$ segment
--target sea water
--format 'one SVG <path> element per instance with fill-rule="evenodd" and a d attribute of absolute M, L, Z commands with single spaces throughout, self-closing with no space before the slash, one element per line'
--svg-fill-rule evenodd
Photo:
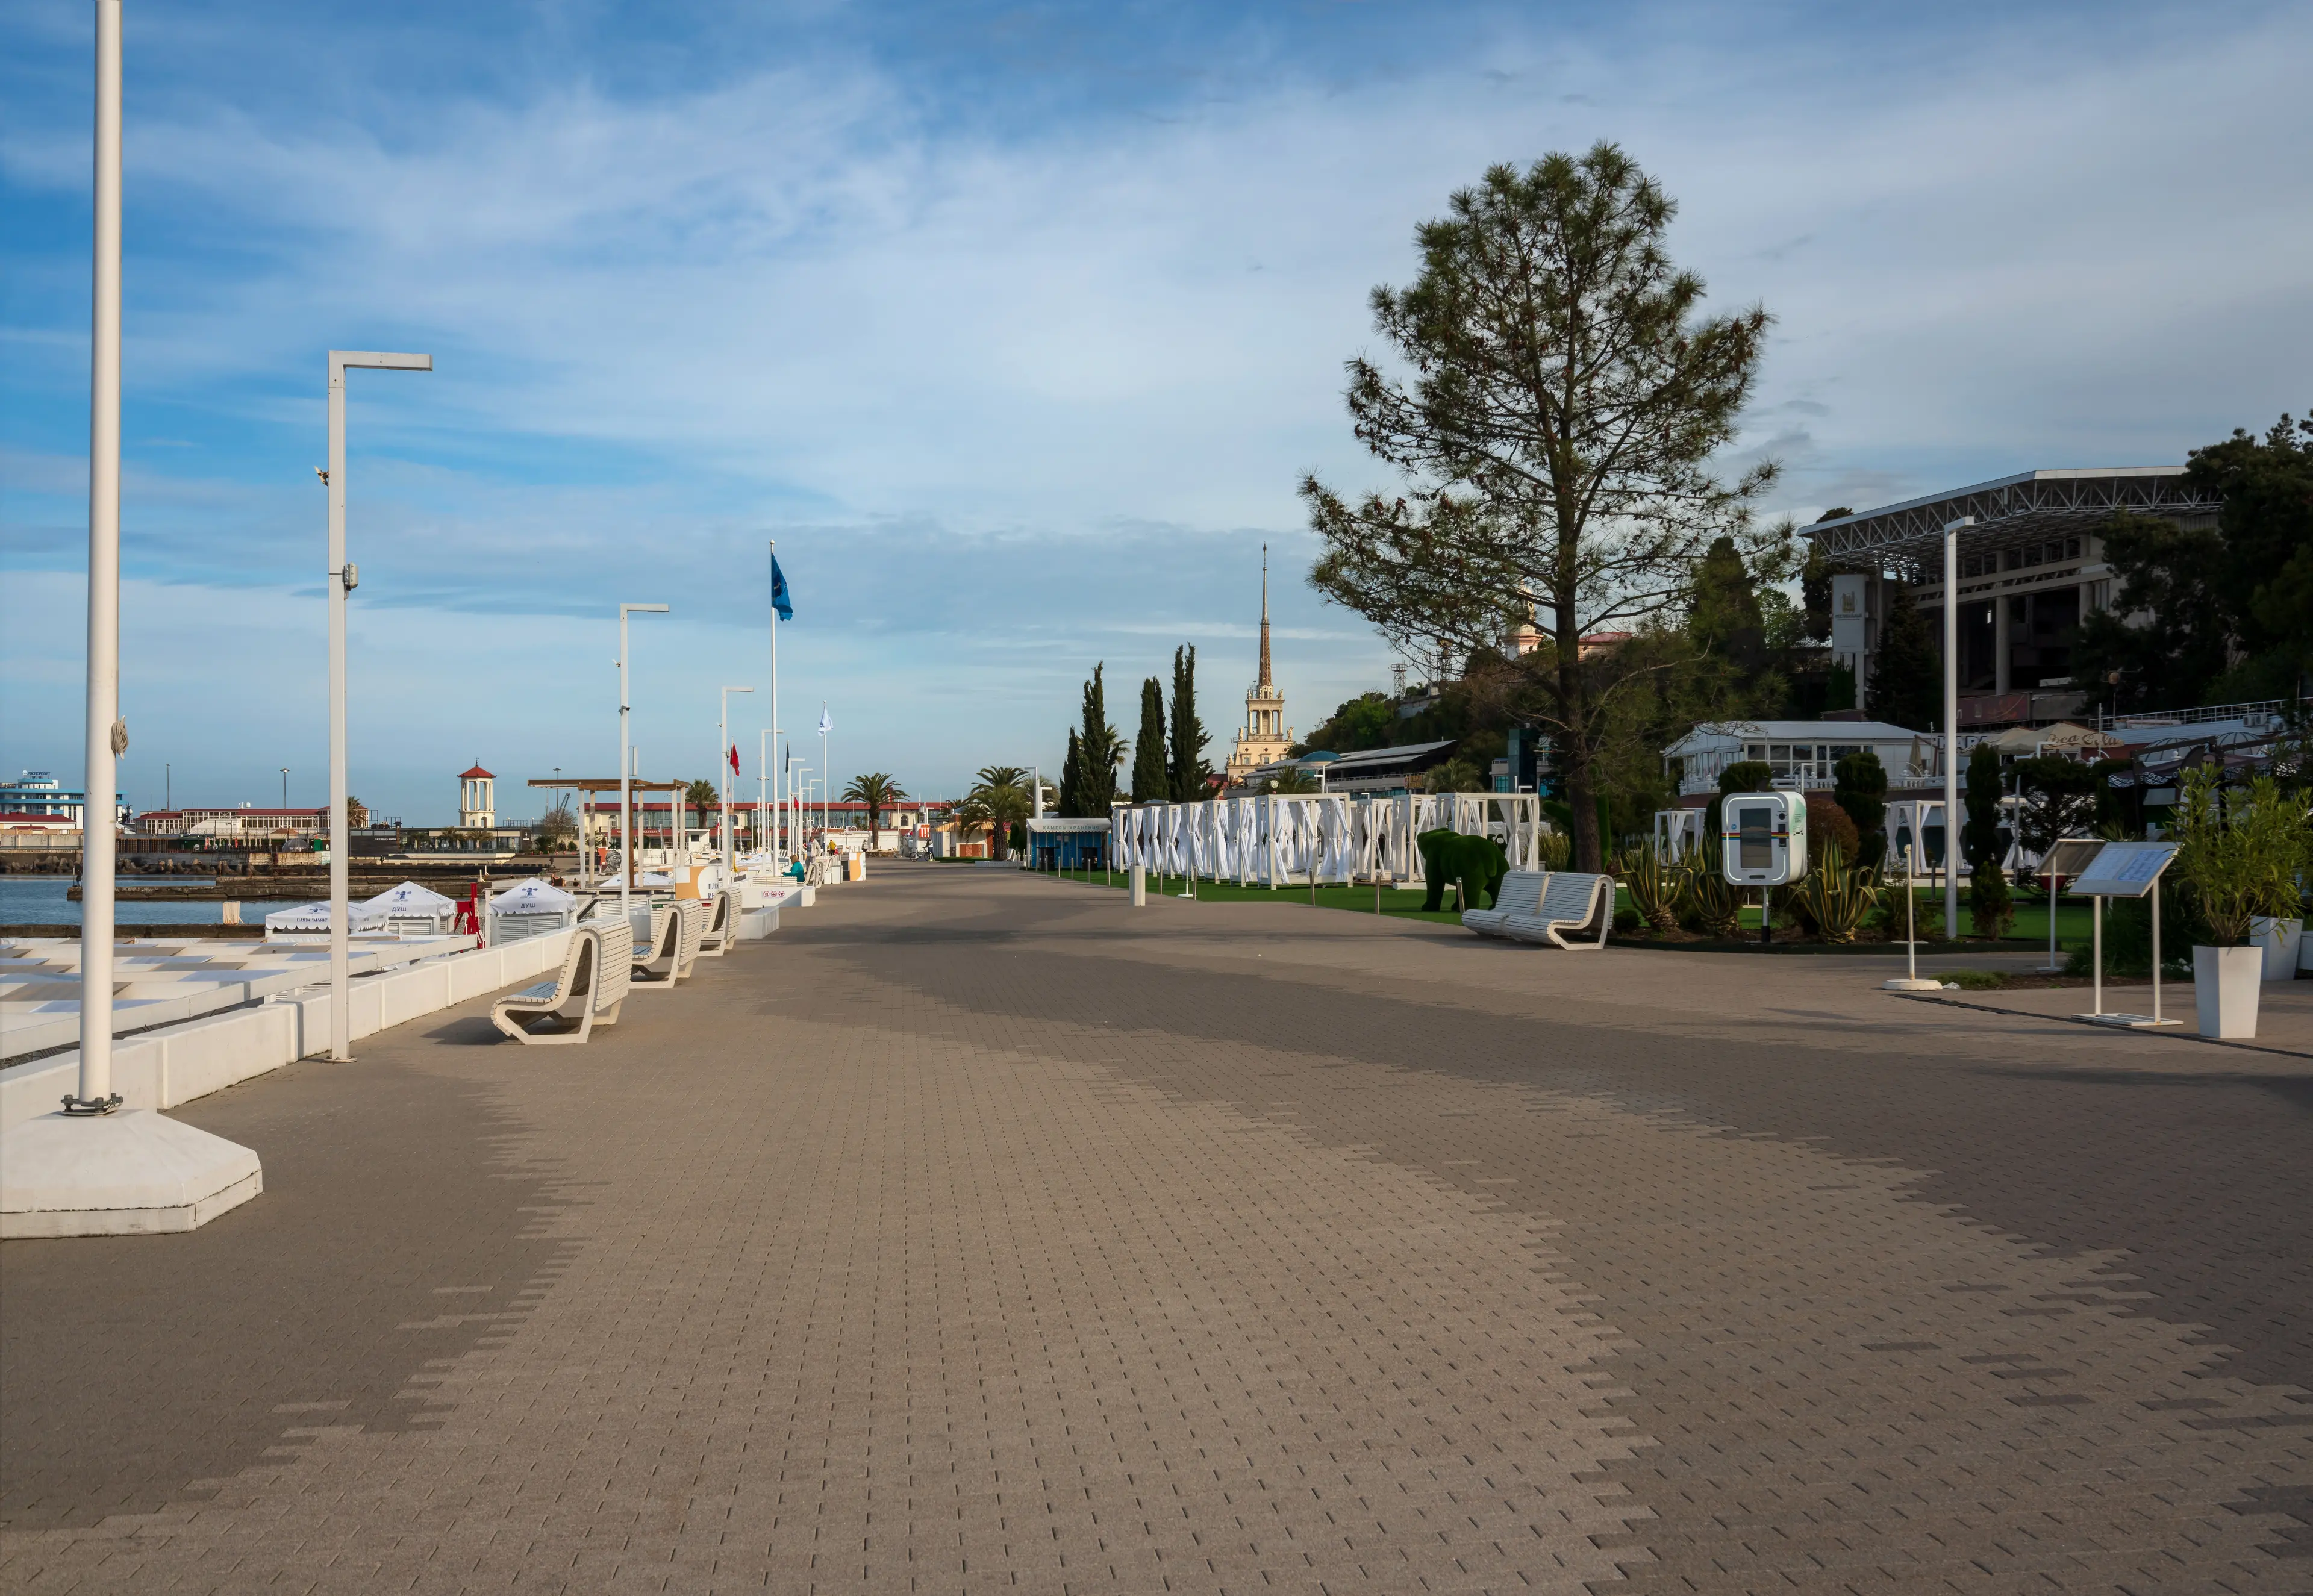
<path fill-rule="evenodd" d="M 67 890 L 78 878 L 67 876 L 0 875 L 0 925 L 80 925 L 83 917 L 83 903 L 66 899 Z M 220 924 L 224 905 L 216 901 L 124 901 L 116 899 L 116 924 L 189 925 Z M 198 878 L 123 876 L 116 878 L 119 884 L 198 884 Z M 262 909 L 263 904 L 243 908 L 246 918 L 251 908 Z"/>

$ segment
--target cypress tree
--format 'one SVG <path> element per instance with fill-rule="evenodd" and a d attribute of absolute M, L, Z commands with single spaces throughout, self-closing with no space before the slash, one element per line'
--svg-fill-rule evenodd
<path fill-rule="evenodd" d="M 1893 586 L 1866 695 L 1867 708 L 1872 718 L 1917 731 L 1930 730 L 1939 717 L 1942 697 L 1942 671 L 1936 645 L 1927 622 L 1913 602 L 1907 589 L 1899 584 Z"/>
<path fill-rule="evenodd" d="M 1875 751 L 1867 748 L 1842 757 L 1835 765 L 1834 801 L 1853 822 L 1860 837 L 1856 864 L 1875 868 L 1885 855 L 1888 843 L 1885 832 L 1886 774 Z"/>
<path fill-rule="evenodd" d="M 1165 802 L 1171 797 L 1171 785 L 1166 755 L 1166 726 L 1161 688 L 1156 677 L 1146 678 L 1142 688 L 1139 728 L 1135 740 L 1131 790 L 1136 802 Z"/>
<path fill-rule="evenodd" d="M 1172 798 L 1176 802 L 1192 802 L 1203 799 L 1207 770 L 1202 753 L 1209 739 L 1196 714 L 1194 680 L 1195 652 L 1193 645 L 1177 647 L 1174 662 L 1169 780 Z"/>
<path fill-rule="evenodd" d="M 1057 802 L 1057 813 L 1062 817 L 1075 818 L 1082 816 L 1083 755 L 1080 733 L 1073 728 L 1069 734 L 1068 750 L 1062 770 Z"/>
<path fill-rule="evenodd" d="M 2014 909 L 2007 875 L 2002 866 L 2003 849 L 1998 831 L 2001 780 L 1998 751 L 1982 743 L 1971 753 L 1966 776 L 1966 805 L 1967 818 L 1962 836 L 1963 853 L 1971 865 L 1970 899 L 1972 926 L 1976 936 L 2001 937 L 2013 925 Z"/>
<path fill-rule="evenodd" d="M 1096 664 L 1095 673 L 1084 687 L 1082 730 L 1074 740 L 1077 750 L 1077 809 L 1073 812 L 1084 818 L 1104 818 L 1109 814 L 1115 790 L 1115 765 L 1121 741 L 1105 717 L 1104 664 Z"/>

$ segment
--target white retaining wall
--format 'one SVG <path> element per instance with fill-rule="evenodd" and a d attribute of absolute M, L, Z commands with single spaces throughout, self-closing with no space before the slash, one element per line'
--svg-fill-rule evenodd
<path fill-rule="evenodd" d="M 206 1017 L 114 1041 L 113 1086 L 128 1108 L 169 1109 L 330 1048 L 332 995 L 325 984 L 268 998 L 253 1007 Z M 565 929 L 498 946 L 439 958 L 352 980 L 350 990 L 351 1035 L 359 1039 L 560 969 L 571 933 Z M 0 1070 L 0 1132 L 58 1108 L 63 1096 L 77 1090 L 79 1057 L 76 1049 Z"/>

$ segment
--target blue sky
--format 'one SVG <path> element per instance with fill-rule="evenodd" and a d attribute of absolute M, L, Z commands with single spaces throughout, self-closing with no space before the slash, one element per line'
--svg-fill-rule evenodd
<path fill-rule="evenodd" d="M 1046 5 L 170 4 L 128 0 L 123 670 L 131 802 L 227 802 L 324 798 L 322 355 L 329 346 L 428 350 L 434 374 L 356 373 L 350 431 L 354 791 L 413 823 L 449 819 L 456 772 L 478 758 L 512 788 L 553 769 L 616 772 L 615 604 L 665 601 L 675 613 L 637 622 L 635 732 L 649 775 L 711 771 L 718 685 L 765 688 L 763 539 L 777 537 L 798 609 L 780 645 L 782 719 L 805 740 L 828 700 L 838 770 L 891 769 L 917 794 L 950 795 L 984 762 L 1057 763 L 1082 677 L 1106 661 L 1113 721 L 1132 732 L 1138 680 L 1198 645 L 1205 720 L 1223 742 L 1252 668 L 1260 546 L 1271 547 L 1279 671 L 1298 728 L 1388 676 L 1388 650 L 1301 581 L 1312 551 L 1292 487 L 1307 469 L 1348 489 L 1385 485 L 1344 422 L 1341 363 L 1372 346 L 1367 291 L 1412 276 L 1413 227 L 1491 162 L 1619 140 L 1682 204 L 1673 243 L 1725 307 L 1762 301 L 1779 320 L 1740 454 L 1785 461 L 1775 510 L 1869 504 L 2029 467 L 2150 463 L 2313 401 L 2313 206 L 2305 6 Z M 84 591 L 91 12 L 84 3 L 17 0 L 0 23 L 0 767 L 77 772 Z M 767 703 L 734 710 L 751 777 Z"/>

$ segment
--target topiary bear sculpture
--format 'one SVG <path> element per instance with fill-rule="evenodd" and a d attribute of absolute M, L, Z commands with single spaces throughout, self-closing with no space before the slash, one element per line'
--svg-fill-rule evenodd
<path fill-rule="evenodd" d="M 1427 886 L 1423 911 L 1438 911 L 1448 881 L 1460 882 L 1464 910 L 1492 908 L 1509 862 L 1502 844 L 1491 837 L 1468 836 L 1443 828 L 1420 833 L 1415 840 L 1423 859 Z"/>

